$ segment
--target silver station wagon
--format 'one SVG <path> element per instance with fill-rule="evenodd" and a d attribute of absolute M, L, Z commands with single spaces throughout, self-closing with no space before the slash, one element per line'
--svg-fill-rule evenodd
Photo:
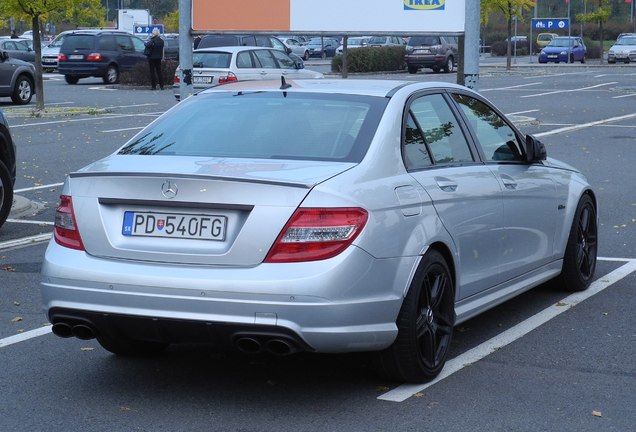
<path fill-rule="evenodd" d="M 597 200 L 583 174 L 564 163 L 546 157 L 545 147 L 533 136 L 523 136 L 497 109 L 480 95 L 456 84 L 374 80 L 285 80 L 232 83 L 204 91 L 181 102 L 145 128 L 113 154 L 69 175 L 65 183 L 56 215 L 54 236 L 44 256 L 41 291 L 53 332 L 60 337 L 96 338 L 105 349 L 122 356 L 158 353 L 173 343 L 210 342 L 220 349 L 283 355 L 301 351 L 327 353 L 372 351 L 382 372 L 395 381 L 423 382 L 434 378 L 444 367 L 455 325 L 550 279 L 567 291 L 586 290 L 594 275 L 597 251 Z"/>

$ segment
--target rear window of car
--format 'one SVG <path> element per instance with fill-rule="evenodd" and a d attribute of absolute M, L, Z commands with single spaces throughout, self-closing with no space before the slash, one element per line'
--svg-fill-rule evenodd
<path fill-rule="evenodd" d="M 222 52 L 194 52 L 193 55 L 193 67 L 198 68 L 228 68 L 232 57 L 232 53 Z"/>
<path fill-rule="evenodd" d="M 440 38 L 436 36 L 412 36 L 409 41 L 408 44 L 412 46 L 425 46 L 440 45 Z"/>
<path fill-rule="evenodd" d="M 278 92 L 223 92 L 208 94 L 200 94 L 179 104 L 168 116 L 164 116 L 134 138 L 118 152 L 122 155 L 164 155 L 264 159 L 283 159 L 358 162 L 364 157 L 388 101 L 387 98 L 349 95 Z"/>
<path fill-rule="evenodd" d="M 65 38 L 62 46 L 64 50 L 93 49 L 95 41 L 95 35 L 69 35 Z"/>

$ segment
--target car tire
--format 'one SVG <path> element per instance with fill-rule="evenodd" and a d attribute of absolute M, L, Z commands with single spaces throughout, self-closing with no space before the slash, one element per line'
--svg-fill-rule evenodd
<path fill-rule="evenodd" d="M 8 217 L 13 203 L 13 196 L 14 192 L 13 185 L 11 177 L 9 170 L 1 160 L 0 163 L 0 227 L 2 226 Z"/>
<path fill-rule="evenodd" d="M 437 66 L 433 66 L 432 69 L 434 73 L 438 73 L 440 72 L 440 68 Z"/>
<path fill-rule="evenodd" d="M 446 61 L 445 65 L 444 66 L 444 72 L 447 73 L 452 73 L 454 70 L 454 58 L 451 56 L 449 56 Z"/>
<path fill-rule="evenodd" d="M 308 51 L 305 51 L 303 56 L 303 60 L 307 61 L 308 59 L 309 61 L 310 56 Z"/>
<path fill-rule="evenodd" d="M 558 286 L 563 287 L 570 292 L 582 291 L 588 288 L 594 275 L 597 257 L 597 223 L 596 210 L 592 198 L 588 195 L 584 195 L 580 200 L 578 204 L 568 238 L 564 256 L 562 272 L 558 279 Z"/>
<path fill-rule="evenodd" d="M 132 357 L 141 357 L 157 355 L 161 353 L 167 348 L 168 344 L 157 342 L 135 340 L 127 338 L 124 336 L 116 336 L 101 334 L 95 338 L 103 348 L 112 353 L 119 356 Z"/>
<path fill-rule="evenodd" d="M 107 84 L 114 84 L 118 83 L 119 79 L 119 71 L 116 65 L 112 64 L 108 66 L 108 67 L 105 74 L 102 78 L 104 83 Z"/>
<path fill-rule="evenodd" d="M 575 61 L 574 54 L 570 54 L 569 59 L 569 63 L 574 63 Z"/>
<path fill-rule="evenodd" d="M 74 85 L 78 83 L 79 79 L 79 77 L 74 75 L 65 75 L 64 77 L 66 82 L 69 84 Z"/>
<path fill-rule="evenodd" d="M 417 73 L 419 68 L 416 66 L 410 66 L 409 64 L 408 69 L 408 73 L 411 74 L 415 74 Z"/>
<path fill-rule="evenodd" d="M 442 254 L 435 250 L 429 250 L 424 256 L 416 272 L 397 319 L 398 334 L 393 344 L 384 351 L 377 353 L 377 362 L 382 372 L 390 379 L 399 381 L 419 383 L 430 381 L 440 373 L 446 362 L 456 317 L 454 305 L 455 290 L 452 276 L 447 263 Z"/>
<path fill-rule="evenodd" d="M 16 80 L 14 88 L 11 97 L 13 103 L 20 105 L 28 104 L 31 100 L 34 92 L 33 89 L 33 83 L 32 79 L 25 75 L 20 75 Z"/>
<path fill-rule="evenodd" d="M 581 61 L 580 59 L 581 64 L 585 64 L 586 62 L 586 55 L 584 54 L 581 59 Z"/>

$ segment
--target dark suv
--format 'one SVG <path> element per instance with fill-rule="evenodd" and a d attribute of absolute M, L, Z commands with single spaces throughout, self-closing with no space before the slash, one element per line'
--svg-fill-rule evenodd
<path fill-rule="evenodd" d="M 427 36 L 414 36 L 409 39 L 406 49 L 405 61 L 407 65 L 409 73 L 414 74 L 421 68 L 430 68 L 435 72 L 442 70 L 448 73 L 454 71 L 458 50 L 457 37 L 451 36 L 444 36 L 431 35 Z"/>
<path fill-rule="evenodd" d="M 0 109 L 0 227 L 6 220 L 12 207 L 14 186 L 16 177 L 16 148 L 11 136 L 6 118 Z"/>
<path fill-rule="evenodd" d="M 91 77 L 101 77 L 106 84 L 118 83 L 121 72 L 129 71 L 137 64 L 148 59 L 144 54 L 144 44 L 142 40 L 126 32 L 109 30 L 81 30 L 68 34 L 64 39 L 58 57 L 58 71 L 65 76 L 66 83 L 76 84 L 80 78 Z"/>

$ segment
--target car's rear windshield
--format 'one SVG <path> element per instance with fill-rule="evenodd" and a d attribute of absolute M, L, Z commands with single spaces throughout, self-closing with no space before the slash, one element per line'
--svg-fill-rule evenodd
<path fill-rule="evenodd" d="M 617 45 L 636 45 L 636 37 L 622 37 L 622 38 L 618 40 Z"/>
<path fill-rule="evenodd" d="M 95 42 L 95 35 L 69 35 L 64 38 L 63 45 L 62 45 L 64 50 L 93 49 Z"/>
<path fill-rule="evenodd" d="M 414 36 L 409 39 L 409 45 L 414 46 L 431 46 L 440 44 L 440 38 L 437 36 Z"/>
<path fill-rule="evenodd" d="M 232 57 L 232 53 L 222 52 L 193 52 L 193 67 L 198 68 L 228 68 Z"/>
<path fill-rule="evenodd" d="M 122 155 L 168 155 L 233 158 L 285 159 L 354 162 L 362 161 L 387 103 L 388 98 L 350 95 L 277 92 L 221 92 L 209 94 L 200 94 L 185 101 L 135 137 L 118 152 Z"/>
<path fill-rule="evenodd" d="M 563 38 L 553 38 L 549 44 L 550 46 L 563 47 L 567 47 L 571 45 L 574 45 L 578 42 L 573 39 Z"/>

